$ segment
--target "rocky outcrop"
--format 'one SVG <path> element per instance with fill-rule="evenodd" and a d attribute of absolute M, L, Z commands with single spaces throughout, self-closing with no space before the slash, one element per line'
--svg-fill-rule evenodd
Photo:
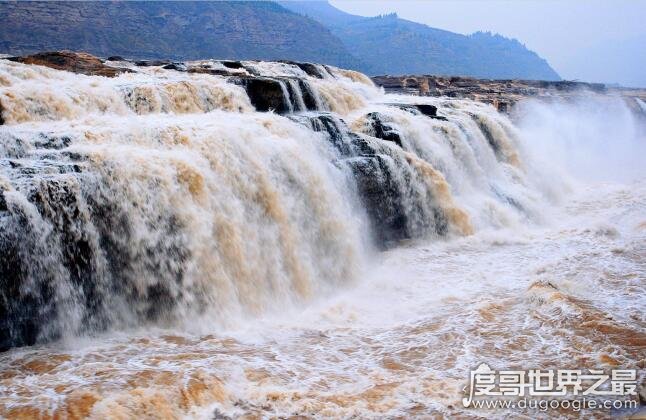
<path fill-rule="evenodd" d="M 386 105 L 399 108 L 414 114 L 420 114 L 435 119 L 447 121 L 446 117 L 437 114 L 438 109 L 436 106 L 428 104 L 409 104 L 393 103 L 389 103 L 384 105 Z"/>
<path fill-rule="evenodd" d="M 393 142 L 399 146 L 402 147 L 401 133 L 392 125 L 384 121 L 384 117 L 378 112 L 373 112 L 366 115 L 366 120 L 368 127 L 368 132 L 373 136 L 384 140 Z"/>
<path fill-rule="evenodd" d="M 324 66 L 311 63 L 306 63 L 284 60 L 281 61 L 281 62 L 294 65 L 298 67 L 310 76 L 322 79 L 326 77 L 325 71 L 327 71 Z"/>
<path fill-rule="evenodd" d="M 228 60 L 204 62 L 183 62 L 167 60 L 129 60 L 119 56 L 112 56 L 105 60 L 87 53 L 67 51 L 46 52 L 20 57 L 8 57 L 9 60 L 26 64 L 40 65 L 56 69 L 80 74 L 113 77 L 125 72 L 134 72 L 138 70 L 121 66 L 127 65 L 141 67 L 155 66 L 168 70 L 228 77 L 231 82 L 241 85 L 246 90 L 252 104 L 260 112 L 271 111 L 282 114 L 295 111 L 322 110 L 320 102 L 307 81 L 296 77 L 268 77 L 260 75 L 254 67 L 239 61 Z M 325 77 L 323 73 L 327 71 L 324 66 L 311 63 L 303 63 L 291 61 L 282 61 L 296 66 L 314 77 L 321 78 Z M 0 101 L 0 125 L 3 125 L 2 112 L 2 104 Z"/>
<path fill-rule="evenodd" d="M 467 77 L 450 77 L 426 75 L 417 76 L 413 75 L 405 76 L 378 76 L 371 78 L 375 84 L 384 88 L 386 92 L 422 96 L 448 97 L 462 99 L 470 99 L 491 104 L 501 112 L 509 113 L 515 104 L 519 101 L 530 97 L 542 99 L 557 98 L 574 98 L 589 94 L 606 94 L 617 95 L 629 98 L 637 98 L 646 99 L 646 89 L 622 89 L 609 87 L 603 84 L 571 81 L 513 80 L 501 80 L 479 79 Z M 635 100 L 627 101 L 628 106 L 637 110 Z M 421 109 L 419 110 L 427 115 L 434 116 L 434 111 L 430 110 L 428 115 Z"/>
<path fill-rule="evenodd" d="M 284 85 L 278 80 L 268 78 L 252 77 L 243 77 L 239 79 L 241 84 L 246 90 L 251 102 L 258 111 L 264 112 L 272 110 L 278 113 L 283 113 L 288 112 L 290 107 L 289 102 L 289 98 L 285 97 Z"/>
<path fill-rule="evenodd" d="M 412 185 L 425 185 L 415 178 L 419 176 L 406 160 L 401 135 L 394 125 L 386 121 L 385 116 L 377 112 L 366 114 L 367 135 L 355 133 L 348 128 L 343 121 L 329 113 L 320 112 L 289 117 L 315 131 L 324 133 L 330 142 L 339 152 L 343 158 L 338 162 L 349 170 L 356 185 L 358 195 L 366 211 L 370 225 L 370 231 L 375 244 L 382 249 L 387 249 L 402 240 L 416 237 L 422 232 L 434 232 L 438 234 L 445 234 L 447 228 L 446 221 L 440 210 L 427 208 L 423 203 L 432 197 L 432 192 Z M 400 147 L 387 147 L 390 142 Z M 386 142 L 376 141 L 377 138 Z"/>
<path fill-rule="evenodd" d="M 407 226 L 408 218 L 396 183 L 384 156 L 380 155 L 376 155 L 357 158 L 347 161 L 357 180 L 358 189 L 364 203 L 373 226 L 372 230 L 378 244 L 388 244 L 408 238 L 410 233 Z"/>
<path fill-rule="evenodd" d="M 422 75 L 406 75 L 404 76 L 376 76 L 372 78 L 377 85 L 382 86 L 388 92 L 427 96 L 446 96 L 460 98 L 468 98 L 480 94 L 494 94 L 501 93 L 525 96 L 538 95 L 546 91 L 567 92 L 586 90 L 602 93 L 607 91 L 605 84 L 567 81 L 524 80 L 516 79 L 479 79 L 470 77 Z"/>
<path fill-rule="evenodd" d="M 92 55 L 83 52 L 61 51 L 46 52 L 20 57 L 10 57 L 9 60 L 29 64 L 39 65 L 80 74 L 113 77 L 125 72 L 131 72 L 132 70 L 125 68 L 118 68 L 105 65 L 103 61 Z"/>

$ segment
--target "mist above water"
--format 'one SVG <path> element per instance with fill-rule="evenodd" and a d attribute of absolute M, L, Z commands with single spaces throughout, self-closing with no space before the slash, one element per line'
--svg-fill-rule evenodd
<path fill-rule="evenodd" d="M 641 116 L 628 107 L 624 98 L 600 96 L 591 94 L 574 100 L 556 100 L 548 102 L 528 100 L 520 104 L 516 112 L 517 123 L 525 140 L 524 144 L 533 156 L 543 164 L 557 171 L 563 171 L 581 181 L 612 181 L 627 182 L 643 179 L 646 174 L 646 166 L 644 160 L 646 153 L 646 112 Z"/>

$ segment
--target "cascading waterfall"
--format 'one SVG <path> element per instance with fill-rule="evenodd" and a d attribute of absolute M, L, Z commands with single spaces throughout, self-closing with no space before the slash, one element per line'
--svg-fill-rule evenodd
<path fill-rule="evenodd" d="M 0 126 L 0 245 L 2 260 L 0 267 L 0 348 L 6 348 L 73 335 L 152 324 L 169 326 L 203 317 L 216 325 L 307 301 L 351 282 L 362 269 L 364 259 L 375 248 L 385 248 L 407 239 L 470 234 L 479 229 L 510 225 L 539 217 L 537 206 L 545 194 L 519 144 L 519 135 L 509 120 L 488 106 L 464 101 L 384 95 L 361 73 L 306 63 L 229 62 L 206 61 L 193 64 L 189 71 L 127 65 L 136 71 L 111 78 L 81 75 L 0 59 L 0 108 L 4 125 Z"/>

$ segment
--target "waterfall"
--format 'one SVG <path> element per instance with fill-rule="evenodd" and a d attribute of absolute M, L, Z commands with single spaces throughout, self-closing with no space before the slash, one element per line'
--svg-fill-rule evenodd
<path fill-rule="evenodd" d="M 507 118 L 488 106 L 468 101 L 384 95 L 361 73 L 306 63 L 232 62 L 207 61 L 188 64 L 189 72 L 149 65 L 113 78 L 77 74 L 0 59 L 0 246 L 2 262 L 0 266 L 0 349 L 70 336 L 144 325 L 174 325 L 202 319 L 211 324 L 226 325 L 242 318 L 310 301 L 353 282 L 374 250 L 391 247 L 403 240 L 468 235 L 480 229 L 518 224 L 537 219 L 544 190 L 521 146 L 520 133 Z M 429 115 L 430 108 L 439 110 L 439 115 Z"/>

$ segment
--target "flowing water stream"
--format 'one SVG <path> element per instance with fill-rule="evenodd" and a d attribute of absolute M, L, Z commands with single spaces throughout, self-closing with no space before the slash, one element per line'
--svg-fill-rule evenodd
<path fill-rule="evenodd" d="M 595 104 L 527 104 L 512 121 L 489 106 L 472 101 L 385 95 L 362 74 L 320 65 L 309 72 L 294 64 L 245 62 L 231 73 L 280 83 L 282 112 L 260 112 L 249 86 L 227 77 L 147 67 L 112 78 L 87 76 L 0 60 L 0 155 L 1 345 L 6 351 L 0 354 L 0 415 L 9 418 L 119 418 L 334 417 L 489 416 L 493 412 L 465 409 L 461 402 L 471 369 L 484 362 L 499 369 L 646 367 L 646 198 L 643 125 L 616 99 L 603 101 L 605 113 Z M 203 67 L 224 68 L 220 62 L 203 62 Z M 495 415 L 537 415 L 499 411 Z"/>

